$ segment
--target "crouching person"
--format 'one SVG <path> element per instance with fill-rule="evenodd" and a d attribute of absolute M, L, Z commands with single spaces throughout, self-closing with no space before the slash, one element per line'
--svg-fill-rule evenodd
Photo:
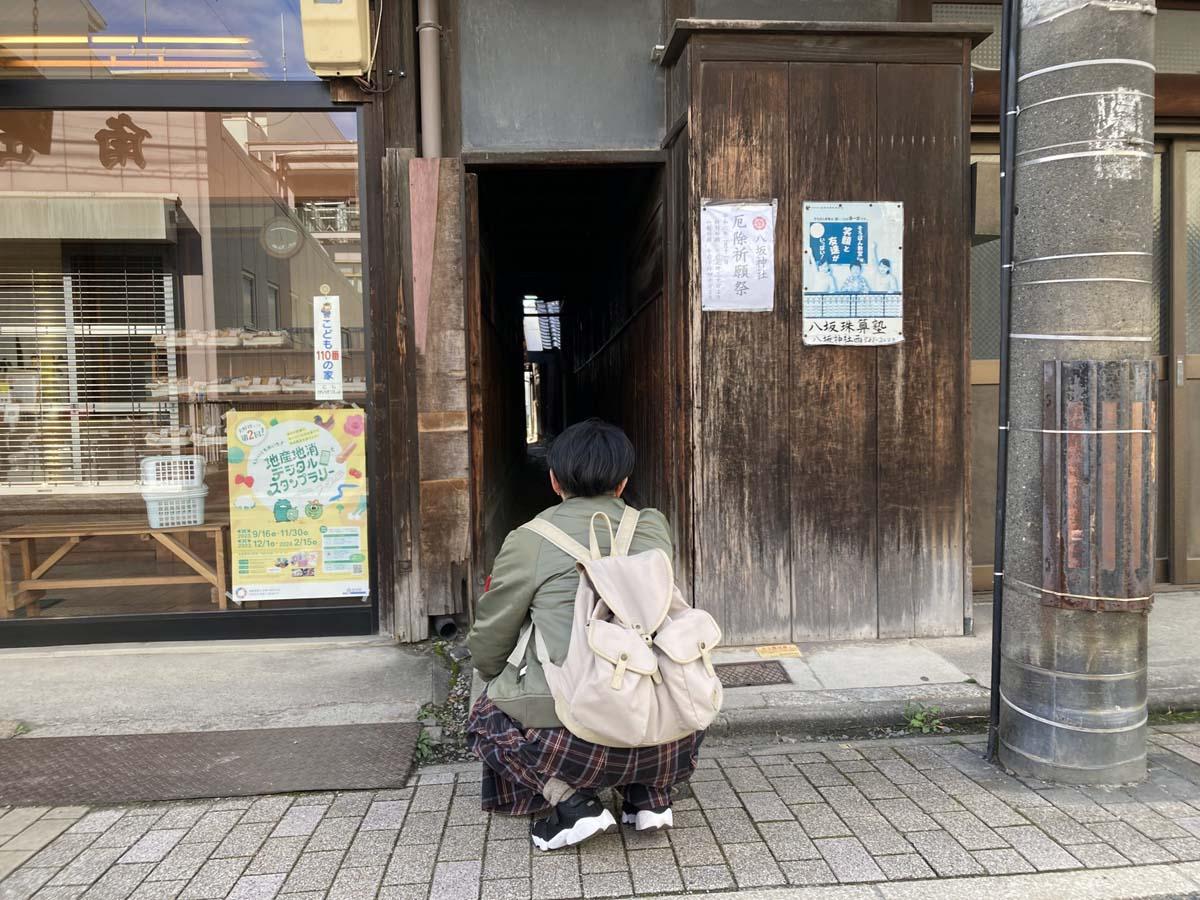
<path fill-rule="evenodd" d="M 474 666 L 489 684 L 472 710 L 467 731 L 468 748 L 483 762 L 482 809 L 512 815 L 533 814 L 531 841 L 543 851 L 572 846 L 616 827 L 616 820 L 596 793 L 614 787 L 622 797 L 621 822 L 644 832 L 672 826 L 670 788 L 692 776 L 705 727 L 720 706 L 720 691 L 707 652 L 720 638 L 711 617 L 687 607 L 673 583 L 671 538 L 666 518 L 656 510 L 635 511 L 620 499 L 635 463 L 633 446 L 620 428 L 593 419 L 567 428 L 552 444 L 548 456 L 551 485 L 563 501 L 507 535 L 468 637 Z M 696 717 L 697 698 L 706 711 Z M 690 690 L 696 696 L 667 696 Z"/>

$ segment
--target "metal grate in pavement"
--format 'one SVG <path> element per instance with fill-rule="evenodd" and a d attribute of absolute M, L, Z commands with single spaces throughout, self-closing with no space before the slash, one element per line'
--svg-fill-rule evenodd
<path fill-rule="evenodd" d="M 95 804 L 238 796 L 289 792 L 397 788 L 405 785 L 420 727 L 416 724 L 377 724 L 186 733 L 50 738 L 16 738 L 0 741 L 0 805 L 42 805 Z"/>
<path fill-rule="evenodd" d="M 730 663 L 713 666 L 722 684 L 726 688 L 789 684 L 791 680 L 781 663 L 774 661 Z"/>

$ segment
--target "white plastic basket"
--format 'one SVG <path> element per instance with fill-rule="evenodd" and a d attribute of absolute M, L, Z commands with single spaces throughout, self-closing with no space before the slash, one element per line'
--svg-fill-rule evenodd
<path fill-rule="evenodd" d="M 173 491 L 202 487 L 205 483 L 205 461 L 202 455 L 172 455 L 168 456 L 148 456 L 141 460 L 141 478 L 143 485 L 143 491 L 159 491 L 167 487 Z"/>
<path fill-rule="evenodd" d="M 156 529 L 196 525 L 204 524 L 205 502 L 209 488 L 203 485 L 198 488 L 155 492 L 151 491 L 143 491 L 143 498 L 146 503 L 150 527 Z"/>

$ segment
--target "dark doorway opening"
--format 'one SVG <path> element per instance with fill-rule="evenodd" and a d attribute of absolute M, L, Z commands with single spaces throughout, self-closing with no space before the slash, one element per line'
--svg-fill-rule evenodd
<path fill-rule="evenodd" d="M 592 166 L 488 169 L 467 176 L 467 265 L 471 370 L 475 572 L 485 577 L 507 532 L 558 500 L 550 490 L 544 461 L 546 445 L 567 425 L 595 415 L 622 426 L 632 439 L 639 458 L 626 495 L 635 506 L 656 506 L 671 516 L 678 493 L 676 403 L 682 379 L 664 283 L 664 211 L 661 166 Z"/>

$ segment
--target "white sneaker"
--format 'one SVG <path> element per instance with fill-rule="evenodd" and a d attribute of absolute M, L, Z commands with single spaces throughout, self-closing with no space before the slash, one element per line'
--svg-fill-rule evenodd
<path fill-rule="evenodd" d="M 673 812 L 670 806 L 655 810 L 638 810 L 625 804 L 622 810 L 621 823 L 627 825 L 634 825 L 638 832 L 655 831 L 673 827 Z"/>

